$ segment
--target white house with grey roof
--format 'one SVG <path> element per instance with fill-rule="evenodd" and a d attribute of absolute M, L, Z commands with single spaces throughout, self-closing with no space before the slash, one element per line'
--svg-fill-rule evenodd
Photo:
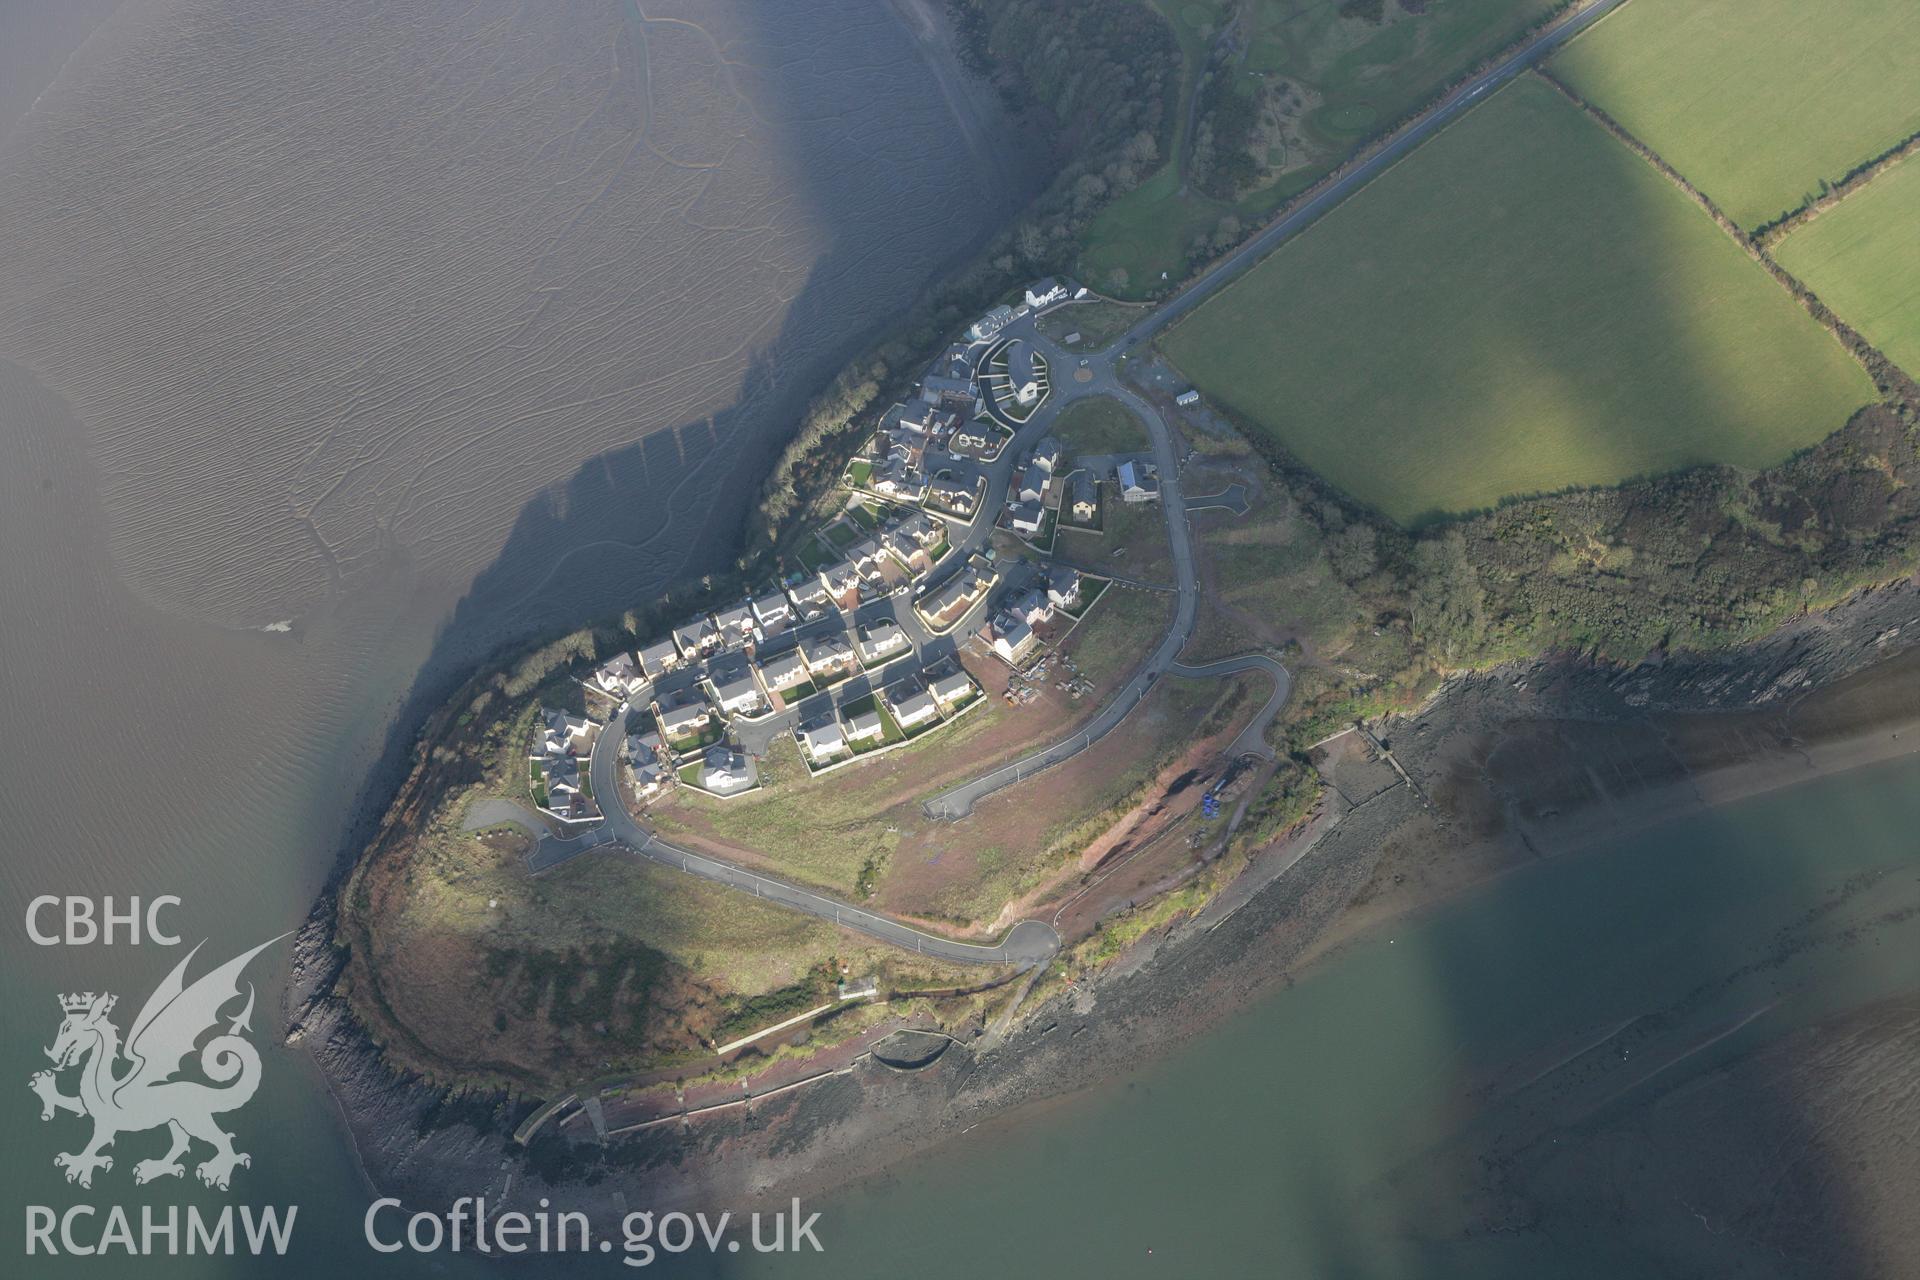
<path fill-rule="evenodd" d="M 749 667 L 725 674 L 715 674 L 710 681 L 716 703 L 724 714 L 752 716 L 766 709 L 766 697 Z"/>
<path fill-rule="evenodd" d="M 803 726 L 797 726 L 795 730 L 796 739 L 814 763 L 827 763 L 849 752 L 851 748 L 845 730 L 835 715 L 830 714 Z"/>
<path fill-rule="evenodd" d="M 929 722 L 937 717 L 938 709 L 930 693 L 916 683 L 903 682 L 886 688 L 882 693 L 888 708 L 898 725 L 905 731 Z"/>
<path fill-rule="evenodd" d="M 843 561 L 822 568 L 819 576 L 831 596 L 837 600 L 857 591 L 861 580 L 861 575 L 851 561 Z"/>
<path fill-rule="evenodd" d="M 584 717 L 576 716 L 559 709 L 544 708 L 542 719 L 541 755 L 554 756 L 569 754 L 585 749 L 590 745 L 594 723 Z"/>
<path fill-rule="evenodd" d="M 801 648 L 809 669 L 816 678 L 829 678 L 852 671 L 858 666 L 853 648 L 841 634 L 831 634 L 809 638 L 803 642 Z"/>
<path fill-rule="evenodd" d="M 977 687 L 965 670 L 954 670 L 943 674 L 932 675 L 928 681 L 928 691 L 942 709 L 950 712 L 957 704 L 966 701 L 977 691 Z"/>
<path fill-rule="evenodd" d="M 666 637 L 644 646 L 638 651 L 641 666 L 648 678 L 656 678 L 679 668 L 685 661 L 673 639 Z"/>
<path fill-rule="evenodd" d="M 1046 587 L 1048 598 L 1057 608 L 1077 609 L 1082 596 L 1082 576 L 1077 570 L 1068 565 L 1056 563 L 1047 568 Z"/>
<path fill-rule="evenodd" d="M 855 743 L 876 740 L 884 736 L 884 726 L 879 711 L 875 709 L 854 715 L 848 719 L 846 730 L 848 740 Z"/>
<path fill-rule="evenodd" d="M 624 699 L 636 692 L 648 682 L 639 664 L 632 655 L 623 651 L 616 654 L 594 671 L 588 682 L 593 687 L 615 698 Z"/>
<path fill-rule="evenodd" d="M 726 648 L 738 648 L 757 638 L 754 616 L 749 606 L 744 603 L 717 612 L 712 616 Z"/>
<path fill-rule="evenodd" d="M 793 605 L 784 592 L 776 590 L 753 600 L 751 608 L 764 636 L 788 625 L 793 617 Z"/>
<path fill-rule="evenodd" d="M 712 709 L 704 699 L 692 694 L 684 694 L 665 704 L 655 704 L 655 712 L 663 737 L 669 740 L 682 739 L 700 734 L 712 723 Z"/>
<path fill-rule="evenodd" d="M 811 677 L 806 661 L 799 649 L 795 648 L 763 659 L 760 664 L 761 677 L 767 688 L 776 692 L 781 692 L 807 682 Z"/>
<path fill-rule="evenodd" d="M 868 665 L 885 660 L 908 650 L 911 642 L 904 630 L 894 620 L 888 619 L 860 628 L 858 639 L 858 651 L 862 663 Z"/>
<path fill-rule="evenodd" d="M 721 646 L 720 632 L 709 616 L 702 615 L 673 628 L 671 635 L 682 654 L 687 660 L 696 660 L 711 653 Z"/>
<path fill-rule="evenodd" d="M 827 585 L 817 574 L 792 585 L 789 593 L 800 616 L 807 621 L 811 621 L 836 608 L 837 603 Z"/>

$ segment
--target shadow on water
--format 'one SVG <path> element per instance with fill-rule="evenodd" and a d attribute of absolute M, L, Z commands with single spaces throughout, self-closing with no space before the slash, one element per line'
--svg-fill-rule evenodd
<path fill-rule="evenodd" d="M 962 128 L 975 144 L 952 160 L 977 175 L 975 207 L 954 206 L 944 217 L 960 229 L 938 259 L 877 267 L 875 236 L 892 237 L 874 209 L 910 200 L 906 174 L 873 166 L 861 116 L 883 108 L 888 85 L 876 80 L 877 101 L 850 106 L 844 135 L 831 143 L 831 154 L 802 156 L 791 166 L 803 189 L 786 195 L 829 211 L 847 208 L 850 186 L 868 196 L 863 233 L 829 225 L 829 240 L 741 379 L 731 405 L 708 417 L 658 431 L 592 458 L 523 506 L 493 562 L 476 576 L 442 625 L 400 705 L 355 805 L 332 882 L 335 886 L 366 844 L 422 747 L 416 738 L 430 715 L 470 677 L 541 641 L 590 625 L 615 624 L 624 611 L 656 606 L 665 592 L 697 588 L 702 576 L 733 571 L 744 524 L 769 465 L 794 428 L 808 400 L 844 362 L 881 333 L 921 289 L 976 250 L 1029 195 L 1040 173 L 1036 158 L 1015 147 L 984 157 L 976 144 L 994 120 L 985 115 Z M 741 21 L 761 27 L 744 41 L 793 55 L 795 17 L 747 4 Z M 816 122 L 823 105 L 796 94 L 759 112 L 761 122 Z M 653 20 L 693 27 L 684 19 L 648 17 L 640 12 L 668 7 L 628 4 L 621 56 L 624 63 Z M 754 81 L 763 93 L 787 94 L 796 77 L 785 66 Z M 845 22 L 892 23 L 884 10 Z M 715 46 L 730 67 L 740 51 Z M 919 57 L 942 57 L 940 50 L 922 48 Z M 910 5 L 899 20 L 915 26 Z"/>

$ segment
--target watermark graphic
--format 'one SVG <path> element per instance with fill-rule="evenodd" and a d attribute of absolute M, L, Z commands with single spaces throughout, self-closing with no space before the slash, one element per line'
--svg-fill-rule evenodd
<path fill-rule="evenodd" d="M 132 1172 L 135 1184 L 182 1175 L 197 1142 L 213 1150 L 194 1167 L 197 1178 L 209 1187 L 227 1191 L 237 1168 L 251 1166 L 251 1155 L 237 1150 L 216 1118 L 244 1106 L 256 1094 L 261 1074 L 260 1054 L 245 1037 L 256 1000 L 253 986 L 246 983 L 244 1008 L 224 1019 L 221 1011 L 242 996 L 240 977 L 250 960 L 287 935 L 283 934 L 242 954 L 188 984 L 185 975 L 200 946 L 181 960 L 147 999 L 123 1039 L 112 1018 L 118 997 L 108 993 L 69 994 L 59 997 L 62 1019 L 53 1046 L 45 1051 L 55 1066 L 35 1073 L 28 1083 L 40 1100 L 42 1121 L 66 1112 L 93 1120 L 93 1134 L 81 1149 L 56 1155 L 54 1161 L 69 1181 L 90 1189 L 96 1172 L 111 1172 L 114 1162 L 107 1151 L 120 1135 L 166 1128 L 171 1142 L 164 1154 L 135 1162 Z M 61 1076 L 77 1072 L 76 1093 L 61 1092 Z M 199 1079 L 181 1076 L 196 1050 Z"/>

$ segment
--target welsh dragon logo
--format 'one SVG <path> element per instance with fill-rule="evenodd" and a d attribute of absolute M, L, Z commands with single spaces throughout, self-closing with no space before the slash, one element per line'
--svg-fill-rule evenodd
<path fill-rule="evenodd" d="M 208 1031 L 217 1031 L 222 1009 L 240 996 L 239 977 L 249 961 L 280 938 L 275 937 L 186 985 L 185 972 L 200 948 L 196 946 L 152 993 L 134 1020 L 123 1048 L 118 1029 L 109 1019 L 118 997 L 90 992 L 59 997 L 64 1020 L 48 1054 L 55 1066 L 32 1075 L 29 1085 L 42 1101 L 42 1121 L 62 1111 L 93 1118 L 94 1130 L 90 1141 L 79 1152 L 58 1154 L 53 1161 L 70 1182 L 90 1188 L 95 1170 L 111 1171 L 113 1160 L 105 1152 L 120 1134 L 167 1127 L 172 1144 L 163 1156 L 137 1161 L 133 1173 L 136 1184 L 184 1174 L 182 1160 L 196 1140 L 214 1148 L 211 1157 L 196 1166 L 196 1175 L 208 1186 L 227 1190 L 236 1166 L 250 1166 L 250 1156 L 233 1148 L 233 1136 L 216 1124 L 215 1117 L 245 1105 L 258 1089 L 261 1067 L 258 1051 L 244 1036 L 254 1007 L 254 988 L 247 984 L 245 1007 L 201 1047 L 199 1042 Z M 59 1093 L 58 1073 L 79 1067 L 78 1094 Z M 211 1083 L 177 1077 L 197 1046 L 200 1073 Z"/>

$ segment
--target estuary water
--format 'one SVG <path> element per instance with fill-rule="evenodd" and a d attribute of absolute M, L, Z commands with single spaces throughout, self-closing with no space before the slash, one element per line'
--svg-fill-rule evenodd
<path fill-rule="evenodd" d="M 86 1274 L 333 1275 L 366 1199 L 330 1102 L 299 1053 L 268 1046 L 261 1096 L 228 1122 L 255 1157 L 229 1197 L 174 1179 L 136 1190 L 132 1164 L 159 1152 L 164 1134 L 128 1135 L 89 1191 L 67 1185 L 52 1159 L 84 1142 L 87 1123 L 68 1114 L 44 1124 L 26 1083 L 55 1037 L 62 992 L 115 992 L 121 1029 L 188 946 L 206 939 L 201 968 L 296 927 L 337 862 L 392 791 L 422 714 L 491 650 L 651 600 L 668 584 L 728 566 L 757 481 L 814 390 L 1027 199 L 1042 168 L 989 89 L 958 73 L 933 7 L 916 0 L 572 0 L 407 0 L 315 5 L 301 0 L 17 0 L 0 11 L 0 631 L 0 729 L 22 763 L 0 776 L 0 1069 L 14 1095 L 1 1109 L 0 1275 L 22 1274 L 24 1205 L 300 1204 L 297 1260 L 76 1265 Z M 38 897 L 181 899 L 163 920 L 184 945 L 35 945 L 27 934 L 27 904 Z M 285 946 L 256 961 L 254 1039 L 274 1046 Z"/>
<path fill-rule="evenodd" d="M 985 96 L 970 99 L 915 9 L 868 2 L 526 5 L 464 1 L 321 5 L 263 0 L 130 0 L 42 34 L 62 70 L 7 93 L 0 191 L 0 728 L 14 749 L 0 782 L 0 1002 L 1 1274 L 170 1276 L 499 1275 L 466 1259 L 375 1256 L 361 1238 L 369 1194 L 306 1056 L 273 1043 L 284 961 L 260 960 L 253 1030 L 266 1059 L 260 1096 L 226 1122 L 254 1157 L 229 1194 L 130 1176 L 161 1135 L 129 1135 L 90 1191 L 67 1185 L 51 1159 L 85 1140 L 76 1116 L 43 1123 L 26 1082 L 55 1036 L 62 992 L 116 992 L 121 1027 L 187 947 L 33 945 L 24 918 L 34 896 L 181 898 L 162 923 L 219 960 L 294 927 L 410 747 L 406 730 L 449 682 L 494 646 L 645 598 L 667 581 L 726 563 L 752 475 L 833 364 L 1018 201 L 1034 170 Z M 1186 1051 L 1074 1101 L 986 1126 L 921 1162 L 817 1204 L 825 1255 L 721 1261 L 754 1275 L 1640 1275 L 1814 1269 L 1767 1247 L 1770 1213 L 1813 1224 L 1845 1265 L 1899 1247 L 1902 1221 L 1874 1191 L 1918 1054 L 1896 1054 L 1920 974 L 1920 765 L 1900 764 L 1817 783 L 1666 827 L 1594 854 L 1544 863 L 1351 947 Z M 299 1206 L 290 1256 L 272 1260 L 23 1258 L 27 1206 Z M 0 12 L 24 22 L 60 8 L 26 3 Z M 1733 1187 L 1765 1184 L 1779 1201 L 1742 1201 Z M 578 1269 L 624 1275 L 616 1256 Z"/>
<path fill-rule="evenodd" d="M 1603 848 L 1526 867 L 1418 918 L 1384 927 L 1311 967 L 1296 984 L 1179 1053 L 1068 1103 L 978 1129 L 933 1156 L 825 1206 L 829 1251 L 811 1268 L 781 1258 L 751 1275 L 893 1275 L 904 1257 L 921 1276 L 1508 1277 L 1911 1274 L 1919 1248 L 1910 1206 L 1920 1054 L 1920 759 L 1909 758 L 1710 811 Z"/>

